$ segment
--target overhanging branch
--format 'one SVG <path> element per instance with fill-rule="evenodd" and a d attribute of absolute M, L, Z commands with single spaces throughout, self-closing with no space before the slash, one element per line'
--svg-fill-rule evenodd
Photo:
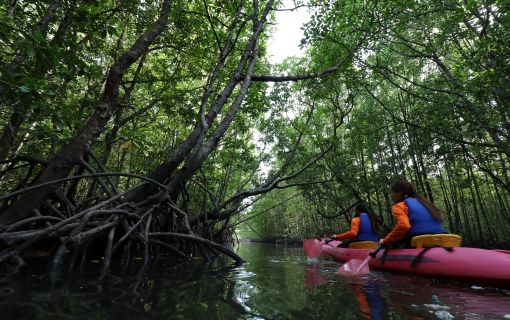
<path fill-rule="evenodd" d="M 315 78 L 317 78 L 328 75 L 338 70 L 341 66 L 345 65 L 349 61 L 350 61 L 353 56 L 353 54 L 357 47 L 353 48 L 355 49 L 350 50 L 348 54 L 336 65 L 324 70 L 315 72 L 308 73 L 297 75 L 280 76 L 274 75 L 251 75 L 251 81 L 266 82 L 278 82 L 297 81 Z"/>

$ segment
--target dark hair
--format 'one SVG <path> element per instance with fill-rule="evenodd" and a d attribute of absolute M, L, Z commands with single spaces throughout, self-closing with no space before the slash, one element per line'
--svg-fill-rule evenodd
<path fill-rule="evenodd" d="M 396 180 L 390 187 L 392 191 L 397 192 L 402 192 L 403 196 L 404 197 L 400 200 L 403 201 L 408 197 L 412 197 L 420 201 L 428 210 L 433 217 L 438 220 L 441 220 L 441 213 L 439 209 L 429 200 L 422 195 L 416 192 L 413 184 L 405 180 Z"/>
<path fill-rule="evenodd" d="M 374 211 L 370 205 L 368 203 L 364 202 L 359 202 L 355 207 L 355 217 L 359 217 L 361 213 L 367 213 L 369 217 L 372 227 L 373 231 L 377 234 L 378 234 L 380 229 L 378 221 Z"/>

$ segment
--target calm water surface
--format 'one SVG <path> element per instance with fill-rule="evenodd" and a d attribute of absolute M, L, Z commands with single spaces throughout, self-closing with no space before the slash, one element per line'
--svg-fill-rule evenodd
<path fill-rule="evenodd" d="M 9 278 L 4 275 L 0 281 L 0 319 L 239 319 L 454 319 L 504 319 L 506 314 L 510 319 L 510 291 L 492 288 L 478 288 L 468 284 L 451 283 L 432 279 L 391 273 L 373 272 L 363 277 L 347 277 L 336 274 L 339 264 L 332 261 L 308 262 L 301 248 L 254 244 L 242 244 L 237 252 L 248 261 L 240 268 L 223 268 L 217 264 L 205 266 L 197 261 L 178 266 L 163 261 L 140 275 L 135 267 L 128 270 L 117 270 L 111 275 L 99 281 L 96 270 L 89 269 L 80 274 L 66 276 L 56 283 L 51 283 L 46 269 L 25 271 Z"/>

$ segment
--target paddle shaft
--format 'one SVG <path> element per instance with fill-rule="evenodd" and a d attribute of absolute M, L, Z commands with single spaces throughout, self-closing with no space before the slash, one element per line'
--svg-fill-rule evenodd
<path fill-rule="evenodd" d="M 380 250 L 384 248 L 384 246 L 383 245 L 379 245 L 375 250 L 369 253 L 369 255 L 371 258 L 375 258 L 377 254 Z"/>

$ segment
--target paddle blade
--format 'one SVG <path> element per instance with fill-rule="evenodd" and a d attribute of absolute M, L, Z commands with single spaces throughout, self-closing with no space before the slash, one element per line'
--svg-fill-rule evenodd
<path fill-rule="evenodd" d="M 308 257 L 312 258 L 316 258 L 320 256 L 322 251 L 322 245 L 320 241 L 316 239 L 308 239 L 303 242 L 303 244 L 304 250 Z"/>
<path fill-rule="evenodd" d="M 343 242 L 336 240 L 334 240 L 327 243 L 327 244 L 331 246 L 336 247 L 342 243 Z"/>
<path fill-rule="evenodd" d="M 358 259 L 352 259 L 347 262 L 340 267 L 337 272 L 341 274 L 363 275 L 364 274 L 370 273 L 370 270 L 368 264 L 369 258 L 368 258 L 364 260 Z"/>

